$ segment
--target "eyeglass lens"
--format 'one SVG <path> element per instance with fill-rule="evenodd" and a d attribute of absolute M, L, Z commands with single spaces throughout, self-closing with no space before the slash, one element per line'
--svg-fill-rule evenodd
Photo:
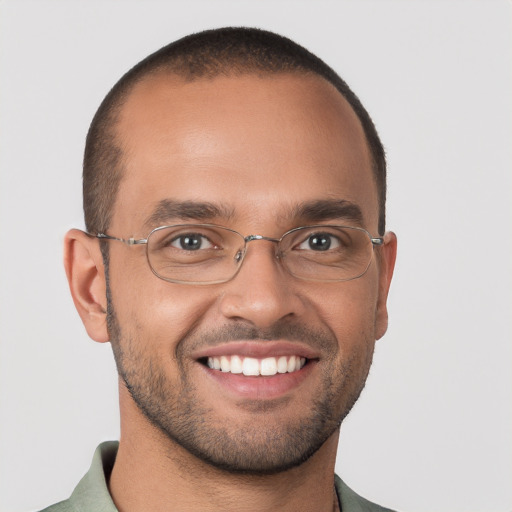
<path fill-rule="evenodd" d="M 230 280 L 239 271 L 246 249 L 246 241 L 240 233 L 223 227 L 208 225 L 180 225 L 158 228 L 149 235 L 147 249 L 148 262 L 153 271 L 158 277 L 172 282 L 191 283 L 218 283 Z M 336 226 L 308 226 L 294 229 L 286 233 L 277 244 L 275 253 L 289 273 L 301 279 L 320 281 L 342 281 L 354 279 L 365 273 L 371 261 L 373 246 L 369 235 L 364 229 Z"/>

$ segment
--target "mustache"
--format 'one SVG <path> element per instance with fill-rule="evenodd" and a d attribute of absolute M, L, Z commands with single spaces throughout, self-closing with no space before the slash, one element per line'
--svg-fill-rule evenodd
<path fill-rule="evenodd" d="M 187 352 L 236 341 L 278 341 L 283 340 L 301 342 L 319 351 L 332 351 L 333 347 L 337 347 L 337 340 L 333 333 L 328 330 L 315 328 L 301 324 L 287 323 L 279 323 L 265 329 L 261 329 L 242 322 L 241 321 L 207 330 L 198 328 L 184 337 L 178 345 L 177 350 L 186 348 Z"/>

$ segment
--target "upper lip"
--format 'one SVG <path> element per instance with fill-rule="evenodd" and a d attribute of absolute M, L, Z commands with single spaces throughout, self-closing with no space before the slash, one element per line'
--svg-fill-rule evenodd
<path fill-rule="evenodd" d="M 252 341 L 236 341 L 224 343 L 215 346 L 202 348 L 194 352 L 191 356 L 195 359 L 200 359 L 208 357 L 215 357 L 236 355 L 261 359 L 268 357 L 290 356 L 293 355 L 303 357 L 307 359 L 315 359 L 319 358 L 319 354 L 312 348 L 300 342 L 278 341 Z"/>

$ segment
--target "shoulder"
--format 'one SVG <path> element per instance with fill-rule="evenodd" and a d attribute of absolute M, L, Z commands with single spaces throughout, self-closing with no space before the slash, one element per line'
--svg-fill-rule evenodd
<path fill-rule="evenodd" d="M 358 494 L 349 487 L 335 474 L 335 483 L 336 489 L 341 505 L 342 512 L 394 512 L 394 511 L 371 502 Z"/>
<path fill-rule="evenodd" d="M 118 442 L 104 442 L 95 451 L 90 469 L 83 477 L 75 488 L 69 499 L 57 503 L 39 512 L 118 512 L 110 496 L 107 483 L 116 457 L 118 446 Z"/>

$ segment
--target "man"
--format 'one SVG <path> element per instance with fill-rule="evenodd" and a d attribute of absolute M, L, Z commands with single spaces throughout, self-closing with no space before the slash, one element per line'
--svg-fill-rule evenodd
<path fill-rule="evenodd" d="M 68 500 L 47 509 L 53 511 L 217 511 L 342 511 L 386 510 L 360 497 L 333 474 L 340 424 L 361 393 L 371 364 L 374 344 L 387 330 L 386 301 L 396 254 L 396 235 L 385 231 L 385 162 L 383 149 L 370 117 L 346 84 L 322 61 L 291 41 L 271 33 L 250 29 L 219 29 L 190 36 L 157 51 L 128 72 L 106 97 L 93 120 L 87 139 L 84 162 L 84 207 L 87 233 L 72 229 L 65 239 L 65 265 L 73 299 L 90 337 L 99 342 L 111 341 L 119 374 L 121 440 L 98 447 L 90 470 Z"/>

